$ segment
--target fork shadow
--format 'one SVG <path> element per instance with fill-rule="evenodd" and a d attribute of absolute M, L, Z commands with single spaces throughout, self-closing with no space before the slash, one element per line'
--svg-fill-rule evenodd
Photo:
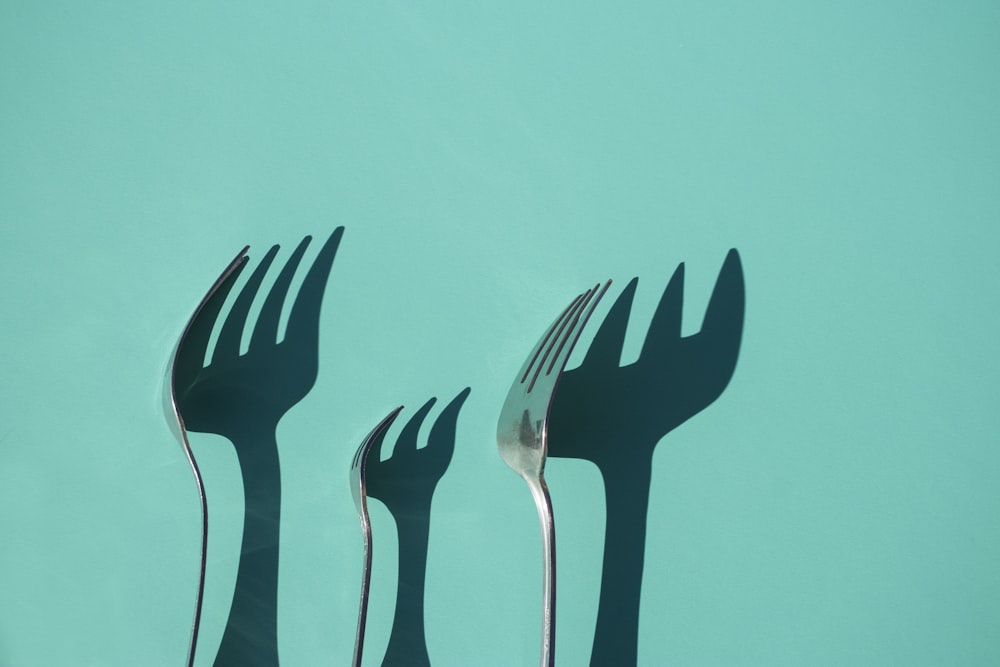
<path fill-rule="evenodd" d="M 246 322 L 250 304 L 261 293 L 261 284 L 278 251 L 278 245 L 271 248 L 241 290 L 223 324 L 211 363 L 203 367 L 202 350 L 195 345 L 186 364 L 188 376 L 180 381 L 187 389 L 180 399 L 185 423 L 189 430 L 219 434 L 230 440 L 238 456 L 244 493 L 244 525 L 236 581 L 227 622 L 214 664 L 223 667 L 273 667 L 278 665 L 277 616 L 278 571 L 281 504 L 281 478 L 276 429 L 281 417 L 313 388 L 318 374 L 318 322 L 324 293 L 343 229 L 338 227 L 321 248 L 296 296 L 283 342 L 275 343 L 277 323 L 296 269 L 310 238 L 300 243 L 266 295 L 256 328 Z M 216 319 L 211 316 L 192 324 L 192 338 L 206 343 Z M 243 332 L 254 331 L 246 353 L 236 354 Z M 259 335 L 263 321 L 274 327 L 274 336 Z M 226 345 L 231 350 L 229 357 L 219 353 Z M 235 275 L 219 298 L 232 288 Z M 222 303 L 216 303 L 216 315 Z"/>
<path fill-rule="evenodd" d="M 607 512 L 600 599 L 590 664 L 620 667 L 637 663 L 638 630 L 653 449 L 664 436 L 711 404 L 725 390 L 733 374 L 742 336 L 745 302 L 743 275 L 738 253 L 731 250 L 720 272 L 699 334 L 680 337 L 680 318 L 683 302 L 683 263 L 678 267 L 664 291 L 637 362 L 621 367 L 620 356 L 638 279 L 633 279 L 611 307 L 581 365 L 564 373 L 550 411 L 548 456 L 588 460 L 596 465 L 603 479 Z"/>
<path fill-rule="evenodd" d="M 367 495 L 381 501 L 391 513 L 396 524 L 398 541 L 398 575 L 396 601 L 390 637 L 382 666 L 430 666 L 425 637 L 424 601 L 432 497 L 437 484 L 449 466 L 454 449 L 458 416 L 471 390 L 467 386 L 442 411 L 431 428 L 424 447 L 418 449 L 418 433 L 437 399 L 431 398 L 410 419 L 400 432 L 390 458 L 379 461 L 380 450 L 372 450 L 367 469 Z"/>

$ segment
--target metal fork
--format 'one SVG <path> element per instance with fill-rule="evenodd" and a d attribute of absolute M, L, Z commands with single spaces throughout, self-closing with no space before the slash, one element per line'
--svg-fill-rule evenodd
<path fill-rule="evenodd" d="M 362 658 L 367 612 L 372 559 L 372 538 L 369 513 L 367 503 L 366 473 L 367 457 L 374 447 L 377 451 L 388 430 L 404 407 L 400 406 L 391 412 L 368 434 L 359 447 L 353 459 L 350 474 L 350 483 L 352 495 L 358 512 L 363 538 L 363 559 L 362 582 L 359 616 L 352 665 L 356 667 L 360 667 Z"/>
<path fill-rule="evenodd" d="M 171 361 L 169 380 L 169 411 L 198 483 L 202 513 L 202 555 L 198 597 L 188 665 L 193 665 L 204 589 L 208 515 L 204 486 L 185 433 L 189 431 L 215 433 L 232 441 L 242 474 L 245 505 L 243 535 L 238 571 L 230 612 L 216 658 L 216 664 L 278 665 L 277 626 L 277 592 L 281 483 L 276 431 L 280 419 L 310 391 L 318 375 L 318 337 L 320 308 L 327 281 L 344 229 L 338 226 L 322 246 L 292 302 L 284 339 L 278 342 L 279 318 L 288 298 L 292 279 L 312 237 L 305 237 L 297 246 L 269 289 L 255 324 L 248 324 L 252 304 L 279 249 L 274 245 L 258 264 L 223 318 L 223 304 L 247 261 L 245 248 L 224 272 L 197 309 L 180 340 Z M 221 323 L 221 329 L 207 364 L 212 329 Z M 248 350 L 242 354 L 239 347 L 245 332 L 251 332 Z"/>
<path fill-rule="evenodd" d="M 515 379 L 502 408 L 497 429 L 498 449 L 503 460 L 526 481 L 536 504 L 542 535 L 543 559 L 543 618 L 541 656 L 541 667 L 554 666 L 556 580 L 555 571 L 555 533 L 551 501 L 543 473 L 547 451 L 547 425 L 549 409 L 561 374 L 585 324 L 611 283 L 609 279 L 603 286 L 599 284 L 577 296 L 548 329 L 532 351 Z"/>
<path fill-rule="evenodd" d="M 196 602 L 187 662 L 188 667 L 194 665 L 204 592 L 207 551 L 208 519 L 205 489 L 202 477 L 190 445 L 185 422 L 182 416 L 179 397 L 191 378 L 189 359 L 181 352 L 194 340 L 208 337 L 216 317 L 238 277 L 247 264 L 248 259 L 246 255 L 249 246 L 245 246 L 225 269 L 206 294 L 195 310 L 181 335 L 168 363 L 163 394 L 165 412 L 172 430 L 180 442 L 193 473 L 198 488 L 202 519 L 200 566 Z"/>

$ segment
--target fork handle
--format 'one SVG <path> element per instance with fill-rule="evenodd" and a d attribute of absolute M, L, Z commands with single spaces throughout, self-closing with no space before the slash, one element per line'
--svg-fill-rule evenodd
<path fill-rule="evenodd" d="M 542 536 L 543 566 L 543 621 L 541 654 L 540 667 L 554 667 L 556 612 L 556 575 L 555 534 L 551 498 L 543 476 L 539 475 L 537 480 L 527 480 L 536 504 Z"/>

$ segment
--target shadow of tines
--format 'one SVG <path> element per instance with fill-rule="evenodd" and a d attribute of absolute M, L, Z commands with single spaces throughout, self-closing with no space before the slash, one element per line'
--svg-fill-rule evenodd
<path fill-rule="evenodd" d="M 604 482 L 607 510 L 602 582 L 591 664 L 620 667 L 637 663 L 639 612 L 653 451 L 660 439 L 711 404 L 726 389 L 735 369 L 743 331 L 745 293 L 742 266 L 736 249 L 730 250 L 720 271 L 699 333 L 681 337 L 684 267 L 680 264 L 665 288 L 645 338 L 638 360 L 626 366 L 620 365 L 625 335 L 638 279 L 633 279 L 614 303 L 600 327 L 580 367 L 564 372 L 550 412 L 548 456 L 589 460 L 597 466 Z"/>
<path fill-rule="evenodd" d="M 381 449 L 372 448 L 367 465 L 367 494 L 381 501 L 393 516 L 398 534 L 398 579 L 395 609 L 392 628 L 382 666 L 426 666 L 430 664 L 425 639 L 424 599 L 432 497 L 437 484 L 449 466 L 454 450 L 458 415 L 471 390 L 465 387 L 442 411 L 430 429 L 425 446 L 418 448 L 418 434 L 436 399 L 428 400 L 404 426 L 389 458 L 380 461 Z"/>
<path fill-rule="evenodd" d="M 241 552 L 231 609 L 215 662 L 216 666 L 262 667 L 278 665 L 277 606 L 281 486 L 276 430 L 279 420 L 313 388 L 318 372 L 320 310 L 329 275 L 343 232 L 342 226 L 330 235 L 308 270 L 290 308 L 284 338 L 278 341 L 279 322 L 294 276 L 312 238 L 303 239 L 280 270 L 264 301 L 255 323 L 248 322 L 252 305 L 280 248 L 273 245 L 253 271 L 222 320 L 222 308 L 243 267 L 232 274 L 202 308 L 177 352 L 175 376 L 178 409 L 187 430 L 218 434 L 233 442 L 242 474 L 245 508 Z M 246 334 L 250 336 L 247 352 L 240 354 L 240 344 Z M 211 334 L 221 324 L 216 344 L 209 350 Z"/>

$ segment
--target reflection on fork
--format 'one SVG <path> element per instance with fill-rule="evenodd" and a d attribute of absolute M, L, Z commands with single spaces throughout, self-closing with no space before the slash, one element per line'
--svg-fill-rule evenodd
<path fill-rule="evenodd" d="M 580 366 L 564 373 L 551 413 L 549 455 L 588 460 L 597 465 L 604 481 L 607 509 L 602 583 L 591 665 L 636 665 L 639 613 L 652 459 L 655 446 L 665 435 L 711 404 L 725 389 L 734 372 L 742 336 L 745 296 L 743 274 L 739 256 L 735 249 L 728 253 L 717 280 L 699 333 L 681 337 L 681 317 L 683 301 L 683 264 L 678 267 L 663 293 L 636 363 L 620 366 L 625 334 L 637 280 L 631 281 L 609 311 Z"/>
<path fill-rule="evenodd" d="M 171 375 L 172 407 L 181 430 L 215 433 L 232 441 L 241 467 L 245 497 L 243 540 L 232 605 L 215 664 L 250 666 L 278 665 L 276 615 L 281 484 L 275 428 L 283 415 L 306 395 L 315 383 L 318 371 L 318 328 L 322 298 L 344 228 L 338 228 L 331 234 L 308 271 L 290 309 L 284 339 L 278 340 L 279 321 L 297 268 L 311 239 L 304 238 L 281 270 L 266 297 L 256 323 L 248 323 L 251 305 L 279 249 L 274 245 L 253 272 L 222 323 L 215 347 L 209 350 L 210 336 L 219 321 L 226 297 L 246 263 L 245 249 L 218 281 L 191 320 L 175 351 Z M 202 493 L 203 528 L 203 562 L 189 664 L 193 664 L 204 582 L 204 557 L 207 534 L 207 505 L 194 457 L 185 446 Z M 240 346 L 245 333 L 250 333 L 249 349 L 241 355 Z"/>
<path fill-rule="evenodd" d="M 363 651 L 372 561 L 372 535 L 367 498 L 371 496 L 382 501 L 391 512 L 397 524 L 399 550 L 396 606 L 389 644 L 382 665 L 430 665 L 425 642 L 423 608 L 430 510 L 434 489 L 450 463 L 454 449 L 458 413 L 471 390 L 467 387 L 446 406 L 432 427 L 425 447 L 418 447 L 418 432 L 437 399 L 432 398 L 421 407 L 402 429 L 389 459 L 381 460 L 382 446 L 386 433 L 402 409 L 396 408 L 373 429 L 358 448 L 351 465 L 351 489 L 361 525 L 364 545 L 361 599 L 353 665 L 360 667 Z"/>
<path fill-rule="evenodd" d="M 542 533 L 543 561 L 543 600 L 541 662 L 542 667 L 552 667 L 554 663 L 556 582 L 555 571 L 555 533 L 551 501 L 544 477 L 544 468 L 546 459 L 549 410 L 562 372 L 585 324 L 610 284 L 610 279 L 602 288 L 598 285 L 576 297 L 550 327 L 535 346 L 517 375 L 502 408 L 497 429 L 498 449 L 503 460 L 526 481 L 534 499 Z"/>
<path fill-rule="evenodd" d="M 368 458 L 373 448 L 383 440 L 389 428 L 403 408 L 401 406 L 388 413 L 364 439 L 353 457 L 350 473 L 350 483 L 352 495 L 359 517 L 363 540 L 363 557 L 362 582 L 357 629 L 352 663 L 353 667 L 360 667 L 362 658 L 367 618 L 367 613 L 371 574 L 372 556 L 372 534 L 367 499 L 367 472 Z"/>

